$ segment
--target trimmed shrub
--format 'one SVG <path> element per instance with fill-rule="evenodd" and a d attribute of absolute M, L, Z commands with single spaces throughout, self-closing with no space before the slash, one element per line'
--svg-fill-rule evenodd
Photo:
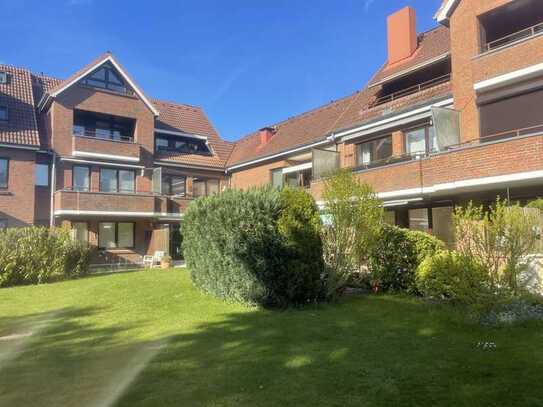
<path fill-rule="evenodd" d="M 474 304 L 483 299 L 489 292 L 489 284 L 485 268 L 472 257 L 453 251 L 441 251 L 433 255 L 426 257 L 419 266 L 416 273 L 416 280 L 417 288 L 421 294 L 429 298 L 449 300 L 465 304 Z"/>
<path fill-rule="evenodd" d="M 415 272 L 418 266 L 426 257 L 444 249 L 444 243 L 435 237 L 423 232 L 405 229 L 385 224 L 373 250 L 368 263 L 375 284 L 377 284 L 380 290 L 398 292 L 416 292 L 415 277 Z"/>
<path fill-rule="evenodd" d="M 79 276 L 87 273 L 90 256 L 90 250 L 88 246 L 72 239 L 68 230 L 59 228 L 53 229 L 42 227 L 29 227 L 27 228 L 10 228 L 0 232 L 0 287 L 28 284 L 37 284 L 67 278 Z"/>
<path fill-rule="evenodd" d="M 246 303 L 281 306 L 318 300 L 322 292 L 321 276 L 322 268 L 322 245 L 319 235 L 318 211 L 312 198 L 304 191 L 285 190 L 281 192 L 271 188 L 254 188 L 245 191 L 229 190 L 220 195 L 201 198 L 190 204 L 184 219 L 184 234 L 183 249 L 193 283 L 202 290 L 221 298 Z"/>

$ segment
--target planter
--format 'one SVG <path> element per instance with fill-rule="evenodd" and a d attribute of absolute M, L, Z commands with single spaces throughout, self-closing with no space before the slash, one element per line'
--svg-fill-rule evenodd
<path fill-rule="evenodd" d="M 170 268 L 172 265 L 172 261 L 170 257 L 166 257 L 162 259 L 160 263 L 161 268 L 164 269 Z"/>

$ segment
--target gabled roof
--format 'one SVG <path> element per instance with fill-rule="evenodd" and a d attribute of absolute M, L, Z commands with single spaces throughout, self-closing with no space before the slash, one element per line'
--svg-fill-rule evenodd
<path fill-rule="evenodd" d="M 0 71 L 7 72 L 8 76 L 8 84 L 0 84 L 0 106 L 6 106 L 8 109 L 8 121 L 4 122 L 0 121 L 0 144 L 9 144 L 39 148 L 40 142 L 34 100 L 32 85 L 32 80 L 30 72 L 26 69 L 0 64 Z"/>
<path fill-rule="evenodd" d="M 447 25 L 450 17 L 458 5 L 461 0 L 444 0 L 441 6 L 437 12 L 434 17 L 438 22 L 442 24 Z"/>
<path fill-rule="evenodd" d="M 156 152 L 155 159 L 162 161 L 169 161 L 173 163 L 220 168 L 224 168 L 233 148 L 233 143 L 228 142 L 220 138 L 217 132 L 201 108 L 184 104 L 162 101 L 154 99 L 153 102 L 161 114 L 156 120 L 155 127 L 158 132 L 160 130 L 206 136 L 208 145 L 214 154 L 209 156 L 196 154 L 191 154 L 168 151 Z"/>
<path fill-rule="evenodd" d="M 54 98 L 78 82 L 97 68 L 107 62 L 111 63 L 129 85 L 153 113 L 155 116 L 159 116 L 159 112 L 133 80 L 116 60 L 111 53 L 106 52 L 73 74 L 65 80 L 62 81 L 47 92 L 42 98 L 39 103 L 40 110 L 43 110 L 48 104 L 51 99 Z"/>

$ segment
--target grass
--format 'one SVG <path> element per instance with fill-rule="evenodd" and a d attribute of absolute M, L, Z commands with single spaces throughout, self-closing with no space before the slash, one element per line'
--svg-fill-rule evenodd
<path fill-rule="evenodd" d="M 467 322 L 459 312 L 446 307 L 431 306 L 414 299 L 391 296 L 371 296 L 345 299 L 340 304 L 312 306 L 302 310 L 271 311 L 228 304 L 199 293 L 192 286 L 185 270 L 153 270 L 93 277 L 47 285 L 0 289 L 0 406 L 310 406 L 534 406 L 543 404 L 541 377 L 543 370 L 543 325 L 535 323 L 500 329 L 483 328 Z M 479 341 L 496 342 L 496 350 L 484 350 L 476 346 Z"/>

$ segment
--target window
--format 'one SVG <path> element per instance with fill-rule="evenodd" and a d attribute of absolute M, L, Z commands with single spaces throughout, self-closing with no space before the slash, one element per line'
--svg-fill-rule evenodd
<path fill-rule="evenodd" d="M 540 89 L 529 93 L 518 94 L 498 100 L 494 100 L 479 107 L 481 131 L 481 138 L 485 141 L 493 141 L 518 135 L 526 135 L 540 133 L 543 131 L 543 119 L 541 115 L 541 106 L 543 102 L 543 90 Z"/>
<path fill-rule="evenodd" d="M 7 72 L 4 71 L 0 71 L 0 84 L 7 84 L 8 80 L 8 77 Z"/>
<path fill-rule="evenodd" d="M 408 209 L 409 223 L 409 229 L 424 231 L 426 232 L 430 228 L 429 211 L 427 208 L 422 208 L 418 209 Z"/>
<path fill-rule="evenodd" d="M 35 169 L 35 185 L 38 186 L 49 186 L 49 165 L 45 164 L 36 164 Z"/>
<path fill-rule="evenodd" d="M 8 108 L 5 106 L 0 106 L 0 121 L 7 121 L 8 119 Z"/>
<path fill-rule="evenodd" d="M 280 168 L 278 169 L 271 170 L 271 176 L 272 186 L 276 188 L 282 188 L 283 186 L 283 178 L 282 169 Z"/>
<path fill-rule="evenodd" d="M 196 178 L 193 182 L 193 197 L 197 198 L 198 197 L 205 196 L 206 194 L 206 185 L 205 180 L 196 180 Z"/>
<path fill-rule="evenodd" d="M 117 141 L 133 142 L 134 128 L 134 120 L 115 116 L 74 110 L 73 127 L 73 133 L 77 136 L 93 137 L 103 139 Z"/>
<path fill-rule="evenodd" d="M 8 188 L 9 168 L 9 160 L 5 158 L 0 158 L 0 188 L 2 189 L 6 189 Z"/>
<path fill-rule="evenodd" d="M 99 222 L 98 244 L 99 248 L 103 249 L 122 248 L 134 248 L 134 223 L 124 222 Z"/>
<path fill-rule="evenodd" d="M 85 243 L 88 242 L 88 226 L 86 222 L 76 222 L 72 223 L 72 236 L 74 240 Z"/>
<path fill-rule="evenodd" d="M 135 172 L 132 170 L 121 170 L 105 168 L 100 168 L 100 192 L 109 192 L 132 193 L 135 191 Z"/>
<path fill-rule="evenodd" d="M 219 193 L 219 181 L 215 179 L 212 179 L 207 181 L 207 194 L 210 195 L 214 195 Z"/>
<path fill-rule="evenodd" d="M 210 155 L 211 151 L 207 145 L 206 140 L 197 138 L 187 137 L 175 135 L 169 135 L 161 133 L 156 133 L 155 138 L 155 151 L 171 151 L 191 154 Z"/>
<path fill-rule="evenodd" d="M 90 191 L 90 171 L 88 167 L 82 166 L 73 166 L 72 173 L 73 171 L 73 182 L 72 180 L 73 185 L 72 189 L 75 191 Z"/>
<path fill-rule="evenodd" d="M 435 130 L 433 126 L 427 126 L 414 129 L 410 130 L 404 132 L 406 139 L 406 152 L 411 155 L 422 155 L 438 151 L 436 136 Z"/>
<path fill-rule="evenodd" d="M 8 220 L 6 219 L 0 219 L 0 230 L 3 230 L 7 229 L 8 225 Z"/>
<path fill-rule="evenodd" d="M 193 179 L 193 197 L 195 198 L 208 195 L 219 194 L 219 179 L 210 179 L 206 180 L 200 179 Z"/>
<path fill-rule="evenodd" d="M 132 92 L 122 79 L 120 75 L 113 66 L 108 63 L 104 64 L 81 81 L 82 84 L 96 88 L 105 89 L 124 94 L 132 94 Z"/>
<path fill-rule="evenodd" d="M 162 176 L 162 193 L 165 195 L 171 195 L 184 196 L 186 191 L 186 178 L 183 176 L 167 175 Z"/>
<path fill-rule="evenodd" d="M 392 136 L 385 137 L 362 143 L 357 145 L 357 163 L 359 166 L 368 165 L 375 162 L 384 160 L 391 157 L 393 153 L 392 146 Z"/>

